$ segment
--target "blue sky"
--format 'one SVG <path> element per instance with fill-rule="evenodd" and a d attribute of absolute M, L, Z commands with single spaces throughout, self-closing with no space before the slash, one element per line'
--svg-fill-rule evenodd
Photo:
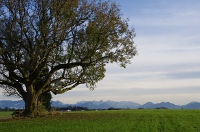
<path fill-rule="evenodd" d="M 200 102 L 200 0 L 122 0 L 114 0 L 121 5 L 121 9 L 124 18 L 129 18 L 129 23 L 130 27 L 134 27 L 136 32 L 136 37 L 134 40 L 139 54 L 132 59 L 132 63 L 125 69 L 120 67 L 116 64 L 108 65 L 107 68 L 106 76 L 102 81 L 98 83 L 94 91 L 90 91 L 84 84 L 64 94 L 53 96 L 53 100 L 58 100 L 67 103 L 74 103 L 78 101 L 98 100 L 131 101 L 142 104 L 150 101 L 156 103 L 163 102 L 170 102 L 181 105 L 194 101 Z M 11 99 L 1 96 L 0 94 L 0 99 Z"/>
<path fill-rule="evenodd" d="M 54 100 L 60 100 L 67 103 L 80 101 L 83 100 L 102 100 L 125 101 L 131 101 L 143 104 L 149 101 L 156 103 L 164 101 L 165 102 L 171 102 L 177 104 L 185 104 L 194 101 L 200 101 L 200 0 L 122 0 L 117 0 L 115 1 L 121 5 L 121 9 L 124 18 L 129 18 L 129 23 L 130 27 L 134 27 L 137 34 L 135 40 L 139 54 L 132 59 L 132 63 L 125 69 L 121 68 L 116 64 L 108 65 L 107 68 L 106 77 L 102 81 L 98 83 L 96 88 L 94 91 L 90 91 L 83 86 L 81 86 L 65 94 L 54 97 Z"/>

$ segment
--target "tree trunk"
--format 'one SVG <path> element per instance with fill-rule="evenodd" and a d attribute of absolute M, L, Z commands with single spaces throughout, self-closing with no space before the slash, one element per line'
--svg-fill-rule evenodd
<path fill-rule="evenodd" d="M 28 93 L 24 99 L 25 104 L 25 108 L 24 115 L 27 116 L 35 116 L 37 114 L 38 110 L 38 96 L 36 94 L 32 93 L 29 94 Z"/>

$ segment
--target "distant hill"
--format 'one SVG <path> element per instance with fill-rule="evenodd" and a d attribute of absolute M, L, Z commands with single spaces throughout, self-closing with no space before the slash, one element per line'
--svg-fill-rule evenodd
<path fill-rule="evenodd" d="M 82 101 L 78 102 L 75 104 L 65 104 L 59 101 L 51 101 L 51 105 L 54 107 L 64 107 L 73 106 L 86 107 L 90 109 L 104 109 L 113 108 L 117 108 L 128 109 L 126 108 L 135 109 L 139 108 L 148 109 L 162 108 L 177 109 L 182 109 L 180 108 L 187 109 L 200 109 L 200 103 L 198 102 L 192 102 L 185 105 L 180 106 L 169 102 L 165 102 L 157 103 L 148 102 L 142 105 L 129 101 L 123 101 L 119 102 L 111 101 L 105 101 L 99 100 L 101 101 Z M 16 101 L 8 100 L 4 100 L 0 101 L 0 108 L 4 108 L 7 107 L 17 109 L 23 109 L 24 107 L 24 101 L 20 100 Z"/>
<path fill-rule="evenodd" d="M 186 105 L 183 105 L 182 108 L 187 109 L 200 109 L 200 103 L 198 102 L 192 102 Z"/>
<path fill-rule="evenodd" d="M 157 103 L 155 104 L 151 102 L 148 102 L 140 106 L 140 108 L 145 108 L 143 109 L 152 108 L 150 109 L 158 108 L 162 108 L 175 109 L 179 109 L 183 107 L 176 105 L 169 102 L 165 102 Z"/>
<path fill-rule="evenodd" d="M 59 101 L 51 101 L 51 106 L 54 107 L 66 107 L 71 106 L 69 104 L 65 104 Z"/>
<path fill-rule="evenodd" d="M 3 100 L 1 101 L 0 102 L 0 108 L 4 108 L 7 107 L 17 109 L 23 109 L 25 105 L 23 100 L 14 101 L 10 100 Z"/>
<path fill-rule="evenodd" d="M 134 109 L 139 107 L 140 105 L 140 104 L 129 101 L 113 102 L 115 101 L 104 101 L 100 100 L 102 101 L 82 101 L 75 104 L 75 105 L 83 107 L 86 107 L 90 109 L 101 109 L 116 108 L 121 108 L 125 109 L 127 108 Z"/>

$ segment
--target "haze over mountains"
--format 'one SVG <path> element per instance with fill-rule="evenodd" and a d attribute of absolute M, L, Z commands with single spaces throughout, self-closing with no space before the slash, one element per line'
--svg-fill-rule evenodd
<path fill-rule="evenodd" d="M 64 107 L 73 106 L 86 107 L 89 109 L 102 109 L 117 108 L 128 109 L 126 108 L 132 109 L 136 109 L 140 108 L 147 109 L 161 108 L 178 109 L 200 109 L 200 103 L 198 102 L 192 102 L 185 105 L 180 106 L 169 102 L 165 102 L 157 103 L 148 102 L 142 105 L 140 104 L 129 101 L 123 101 L 119 102 L 111 101 L 105 101 L 99 100 L 101 101 L 84 101 L 78 102 L 75 104 L 65 104 L 59 101 L 52 101 L 52 107 Z M 0 108 L 4 108 L 6 107 L 18 109 L 23 109 L 24 107 L 24 101 L 21 100 L 17 101 L 7 100 L 4 100 L 0 101 Z"/>

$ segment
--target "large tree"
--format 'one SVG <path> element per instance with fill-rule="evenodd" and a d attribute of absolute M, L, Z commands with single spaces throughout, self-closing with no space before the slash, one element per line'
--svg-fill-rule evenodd
<path fill-rule="evenodd" d="M 104 78 L 106 69 L 105 70 L 106 63 L 111 63 L 116 62 L 122 67 L 126 67 L 127 64 L 130 63 L 130 59 L 137 54 L 133 39 L 135 35 L 134 30 L 129 28 L 128 23 L 128 19 L 123 19 L 119 6 L 115 2 L 96 0 L 1 0 L 0 3 L 0 86 L 5 89 L 7 95 L 19 95 L 25 102 L 25 115 L 32 115 L 37 111 L 40 100 L 40 96 L 50 92 L 54 94 L 61 94 L 70 90 L 81 84 L 85 84 L 89 88 L 94 87 L 96 83 Z"/>

